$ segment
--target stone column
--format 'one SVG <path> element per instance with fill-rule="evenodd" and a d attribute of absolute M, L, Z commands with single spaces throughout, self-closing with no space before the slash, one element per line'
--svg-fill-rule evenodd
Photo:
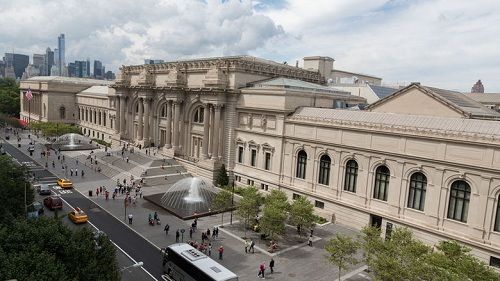
<path fill-rule="evenodd" d="M 165 144 L 166 148 L 170 148 L 172 147 L 171 138 L 172 134 L 171 130 L 172 120 L 172 101 L 168 100 L 167 103 L 167 118 L 166 133 L 166 137 Z"/>
<path fill-rule="evenodd" d="M 145 144 L 145 146 L 149 139 L 149 120 L 150 112 L 149 105 L 149 101 L 147 98 L 143 98 L 144 113 L 143 128 L 143 137 Z"/>
<path fill-rule="evenodd" d="M 175 110 L 173 124 L 173 148 L 176 149 L 179 147 L 179 126 L 180 114 L 180 110 L 181 102 L 179 101 L 175 101 L 174 104 Z"/>
<path fill-rule="evenodd" d="M 209 107 L 209 112 L 205 112 L 206 116 L 206 117 L 210 119 L 210 125 L 209 142 L 208 144 L 209 154 L 211 158 L 213 154 L 213 149 L 212 151 L 213 146 L 214 136 L 213 132 L 214 120 L 214 107 L 212 106 Z"/>
<path fill-rule="evenodd" d="M 143 125 L 144 127 L 143 120 L 143 98 L 139 98 L 138 101 L 138 131 L 137 133 L 138 139 L 140 142 L 143 138 Z"/>
<path fill-rule="evenodd" d="M 217 104 L 215 106 L 214 104 L 215 112 L 214 123 L 214 127 L 213 131 L 214 137 L 212 148 L 212 158 L 216 160 L 219 156 L 218 152 L 219 148 L 219 124 L 221 117 L 221 109 L 222 105 Z"/>
<path fill-rule="evenodd" d="M 147 103 L 151 103 L 149 107 L 149 132 L 147 141 L 148 141 L 149 146 L 153 141 L 155 145 L 158 146 L 158 144 L 154 138 L 155 136 L 155 130 L 158 130 L 158 126 L 155 126 L 154 123 L 154 111 L 155 113 L 154 103 L 152 99 Z"/>
<path fill-rule="evenodd" d="M 202 149 L 202 157 L 207 160 L 208 156 L 209 136 L 209 121 L 210 119 L 208 114 L 207 114 L 209 111 L 209 106 L 210 105 L 206 104 L 204 106 L 204 131 Z"/>
<path fill-rule="evenodd" d="M 115 118 L 112 122 L 114 121 L 114 125 L 115 133 L 118 134 L 120 133 L 120 121 L 119 121 L 121 117 L 120 112 L 120 98 L 118 95 L 115 100 Z"/>
<path fill-rule="evenodd" d="M 124 136 L 126 131 L 125 123 L 126 117 L 126 103 L 125 96 L 121 96 L 119 97 L 120 101 L 120 105 L 119 106 L 120 110 L 119 121 L 119 129 L 122 136 Z"/>

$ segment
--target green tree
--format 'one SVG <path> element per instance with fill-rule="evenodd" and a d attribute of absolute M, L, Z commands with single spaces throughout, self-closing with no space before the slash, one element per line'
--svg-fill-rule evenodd
<path fill-rule="evenodd" d="M 304 196 L 300 196 L 292 202 L 290 209 L 290 214 L 289 223 L 297 227 L 298 233 L 300 237 L 303 234 L 305 229 L 310 229 L 314 227 L 315 223 L 314 211 L 314 207 L 310 201 Z"/>
<path fill-rule="evenodd" d="M 224 212 L 231 207 L 232 207 L 232 193 L 226 190 L 223 189 L 218 193 L 217 194 L 212 202 L 212 209 L 218 211 L 222 211 L 221 214 L 222 218 L 221 219 L 221 225 L 223 225 L 223 220 Z"/>
<path fill-rule="evenodd" d="M 72 133 L 81 134 L 81 129 L 76 126 L 68 124 L 63 123 L 49 122 L 33 122 L 33 120 L 30 124 L 30 129 L 40 130 L 44 136 L 48 136 L 51 137 L 56 136 L 60 136 L 65 134 Z"/>
<path fill-rule="evenodd" d="M 3 202 L 0 205 L 0 224 L 12 222 L 13 219 L 18 218 L 25 217 L 25 201 L 28 206 L 34 201 L 34 192 L 29 182 L 26 181 L 27 173 L 25 168 L 14 163 L 10 157 L 3 154 L 0 158 L 0 178 L 0 202 Z M 25 198 L 25 193 L 26 195 L 26 201 Z"/>
<path fill-rule="evenodd" d="M 365 262 L 369 265 L 371 264 L 375 254 L 377 250 L 381 249 L 383 242 L 381 236 L 381 232 L 380 228 L 372 226 L 365 226 L 361 231 L 360 239 L 361 241 L 361 247 L 363 250 L 363 255 Z"/>
<path fill-rule="evenodd" d="M 120 274 L 114 246 L 105 236 L 101 236 L 96 239 L 91 231 L 87 228 L 82 228 L 74 232 L 72 231 L 58 219 L 42 217 L 34 220 L 17 220 L 8 224 L 0 225 L 0 280 L 16 279 L 21 280 L 82 280 L 86 281 L 101 280 L 120 280 Z"/>
<path fill-rule="evenodd" d="M 0 112 L 12 116 L 19 117 L 20 107 L 20 91 L 19 87 L 17 83 L 14 79 L 8 78 L 0 78 Z"/>
<path fill-rule="evenodd" d="M 227 186 L 229 183 L 229 178 L 224 164 L 223 163 L 219 169 L 218 169 L 216 178 L 215 182 L 216 186 L 223 187 L 223 186 Z"/>
<path fill-rule="evenodd" d="M 325 246 L 325 249 L 328 253 L 327 257 L 329 261 L 338 267 L 339 275 L 339 281 L 340 279 L 342 270 L 348 269 L 350 265 L 353 265 L 359 263 L 355 256 L 359 247 L 359 242 L 352 238 L 352 237 L 341 234 L 337 234 L 334 238 L 330 239 Z"/>
<path fill-rule="evenodd" d="M 277 238 L 276 235 L 282 235 L 285 231 L 285 223 L 288 210 L 289 212 L 290 206 L 286 195 L 283 191 L 277 190 L 272 190 L 270 194 L 265 198 L 265 204 L 263 210 L 263 214 L 259 222 L 262 231 L 271 237 L 273 240 Z"/>
<path fill-rule="evenodd" d="M 237 206 L 236 215 L 243 221 L 245 233 L 245 238 L 248 226 L 249 227 L 250 222 L 254 220 L 258 215 L 260 211 L 260 207 L 262 203 L 262 198 L 258 191 L 255 187 L 251 186 L 244 189 L 242 196 Z"/>

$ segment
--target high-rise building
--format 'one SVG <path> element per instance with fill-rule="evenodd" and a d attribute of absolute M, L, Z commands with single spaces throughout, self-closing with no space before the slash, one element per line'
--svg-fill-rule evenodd
<path fill-rule="evenodd" d="M 484 87 L 481 81 L 482 80 L 478 80 L 473 86 L 471 89 L 471 93 L 484 93 Z"/>
<path fill-rule="evenodd" d="M 65 58 L 65 36 L 64 34 L 60 34 L 60 35 L 58 38 L 58 54 L 57 52 L 58 60 L 58 67 L 60 70 L 64 70 L 66 65 Z M 64 72 L 64 71 L 60 71 L 62 75 Z"/>
<path fill-rule="evenodd" d="M 89 77 L 90 70 L 86 67 L 91 63 L 87 61 L 75 61 L 74 64 L 74 77 L 81 77 L 79 78 Z M 68 67 L 68 71 L 69 73 L 69 69 Z"/>
<path fill-rule="evenodd" d="M 116 79 L 116 75 L 111 71 L 107 71 L 104 76 L 105 79 L 108 80 L 114 80 Z"/>
<path fill-rule="evenodd" d="M 87 71 L 86 76 L 83 77 L 91 77 L 90 59 L 88 58 L 87 57 L 86 64 L 86 69 Z"/>
<path fill-rule="evenodd" d="M 94 60 L 94 64 L 93 68 L 94 78 L 98 79 L 102 79 L 104 74 L 102 62 L 98 60 Z"/>
<path fill-rule="evenodd" d="M 164 60 L 147 59 L 146 59 L 144 61 L 145 64 L 157 64 L 164 63 Z"/>
<path fill-rule="evenodd" d="M 32 64 L 34 68 L 38 69 L 39 73 L 32 73 L 38 75 L 43 75 L 44 64 L 45 60 L 45 54 L 33 54 L 33 62 Z"/>
<path fill-rule="evenodd" d="M 15 77 L 20 79 L 29 63 L 29 56 L 21 54 L 7 53 L 5 53 L 5 58 L 6 68 L 8 68 L 12 67 L 14 71 Z"/>
<path fill-rule="evenodd" d="M 45 56 L 44 67 L 42 71 L 42 75 L 50 76 L 52 67 L 54 64 L 54 52 L 48 47 L 46 50 Z"/>
<path fill-rule="evenodd" d="M 0 60 L 0 78 L 5 77 L 5 62 L 2 60 L 4 59 Z"/>
<path fill-rule="evenodd" d="M 60 66 L 59 61 L 59 52 L 58 48 L 55 48 L 54 51 L 54 66 L 58 67 L 57 68 L 58 70 Z"/>
<path fill-rule="evenodd" d="M 76 77 L 76 66 L 74 62 L 68 64 L 68 76 L 71 77 Z"/>

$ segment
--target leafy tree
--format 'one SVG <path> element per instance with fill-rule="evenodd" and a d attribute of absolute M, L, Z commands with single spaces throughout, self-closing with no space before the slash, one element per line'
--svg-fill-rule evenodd
<path fill-rule="evenodd" d="M 9 156 L 3 155 L 0 158 L 0 178 L 0 202 L 3 202 L 0 205 L 0 224 L 5 223 L 10 223 L 15 218 L 25 217 L 25 201 L 28 206 L 34 201 L 34 193 L 29 182 L 26 181 L 27 173 L 24 167 L 16 165 Z M 25 199 L 25 189 L 26 191 L 26 202 Z"/>
<path fill-rule="evenodd" d="M 81 130 L 76 126 L 68 124 L 63 123 L 49 122 L 33 122 L 33 120 L 30 124 L 30 128 L 33 129 L 40 130 L 44 136 L 60 136 L 65 134 L 72 133 L 81 134 Z"/>
<path fill-rule="evenodd" d="M 246 236 L 246 232 L 250 222 L 256 218 L 259 214 L 260 208 L 262 202 L 262 198 L 258 191 L 255 187 L 251 186 L 246 188 L 243 192 L 242 197 L 239 202 L 237 207 L 236 214 L 243 222 L 245 231 L 245 238 Z"/>
<path fill-rule="evenodd" d="M 348 269 L 350 265 L 359 263 L 355 256 L 359 247 L 359 243 L 352 237 L 341 234 L 337 234 L 334 238 L 330 239 L 325 246 L 325 249 L 328 253 L 327 257 L 329 261 L 338 267 L 339 273 L 339 281 L 340 279 L 342 270 Z"/>
<path fill-rule="evenodd" d="M 224 211 L 232 207 L 232 193 L 226 190 L 223 189 L 218 193 L 217 194 L 212 202 L 212 209 L 217 211 L 219 210 Z M 224 212 L 221 212 L 222 219 L 221 220 L 221 225 L 223 225 L 223 220 Z"/>
<path fill-rule="evenodd" d="M 17 83 L 14 79 L 8 78 L 0 78 L 0 112 L 4 113 L 8 115 L 19 117 L 20 107 L 20 91 L 19 87 Z"/>
<path fill-rule="evenodd" d="M 371 264 L 375 254 L 377 250 L 381 249 L 383 242 L 381 236 L 381 232 L 380 228 L 372 226 L 365 226 L 361 231 L 362 235 L 360 237 L 361 243 L 361 247 L 363 250 L 363 255 L 365 262 L 369 265 Z"/>
<path fill-rule="evenodd" d="M 58 219 L 42 217 L 34 220 L 19 220 L 8 224 L 0 225 L 0 280 L 14 279 L 23 280 L 82 280 L 86 281 L 101 280 L 120 280 L 120 274 L 118 264 L 116 260 L 114 246 L 105 236 L 101 236 L 96 239 L 91 231 L 87 227 L 73 232 Z"/>
<path fill-rule="evenodd" d="M 259 222 L 259 224 L 263 232 L 269 235 L 272 239 L 276 239 L 276 235 L 282 235 L 285 231 L 285 224 L 287 213 L 290 208 L 286 194 L 282 191 L 278 190 L 272 190 L 270 194 L 266 197 L 265 201 L 265 205 L 263 209 L 263 215 Z"/>
<path fill-rule="evenodd" d="M 304 196 L 300 196 L 292 202 L 290 209 L 290 214 L 289 223 L 297 227 L 298 233 L 300 237 L 303 234 L 305 229 L 310 229 L 314 227 L 315 223 L 314 208 L 311 202 Z"/>
<path fill-rule="evenodd" d="M 220 168 L 218 170 L 215 182 L 216 185 L 220 187 L 225 186 L 227 186 L 229 183 L 229 178 L 224 164 L 222 164 Z"/>

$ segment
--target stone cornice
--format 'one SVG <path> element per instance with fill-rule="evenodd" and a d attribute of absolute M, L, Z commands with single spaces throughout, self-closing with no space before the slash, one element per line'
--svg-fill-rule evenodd
<path fill-rule="evenodd" d="M 241 56 L 239 57 L 224 57 L 174 62 L 168 62 L 160 64 L 148 65 L 122 66 L 121 69 L 122 76 L 127 77 L 131 75 L 137 75 L 143 73 L 145 68 L 153 74 L 161 74 L 170 72 L 172 70 L 184 72 L 201 71 L 207 72 L 211 69 L 216 68 L 230 72 L 240 72 L 260 74 L 273 77 L 282 76 L 317 83 L 324 83 L 324 79 L 319 72 L 307 70 L 300 68 L 252 57 Z M 126 85 L 127 79 L 124 80 Z"/>
<path fill-rule="evenodd" d="M 339 120 L 325 118 L 298 116 L 294 116 L 286 119 L 285 123 L 297 123 L 312 124 L 315 126 L 322 125 L 326 127 L 331 127 L 362 130 L 403 135 L 408 135 L 420 137 L 425 137 L 461 141 L 471 142 L 494 145 L 500 145 L 500 138 L 496 136 L 477 133 L 471 133 L 448 130 L 441 130 L 398 125 L 392 125 L 369 123 L 355 121 Z"/>

